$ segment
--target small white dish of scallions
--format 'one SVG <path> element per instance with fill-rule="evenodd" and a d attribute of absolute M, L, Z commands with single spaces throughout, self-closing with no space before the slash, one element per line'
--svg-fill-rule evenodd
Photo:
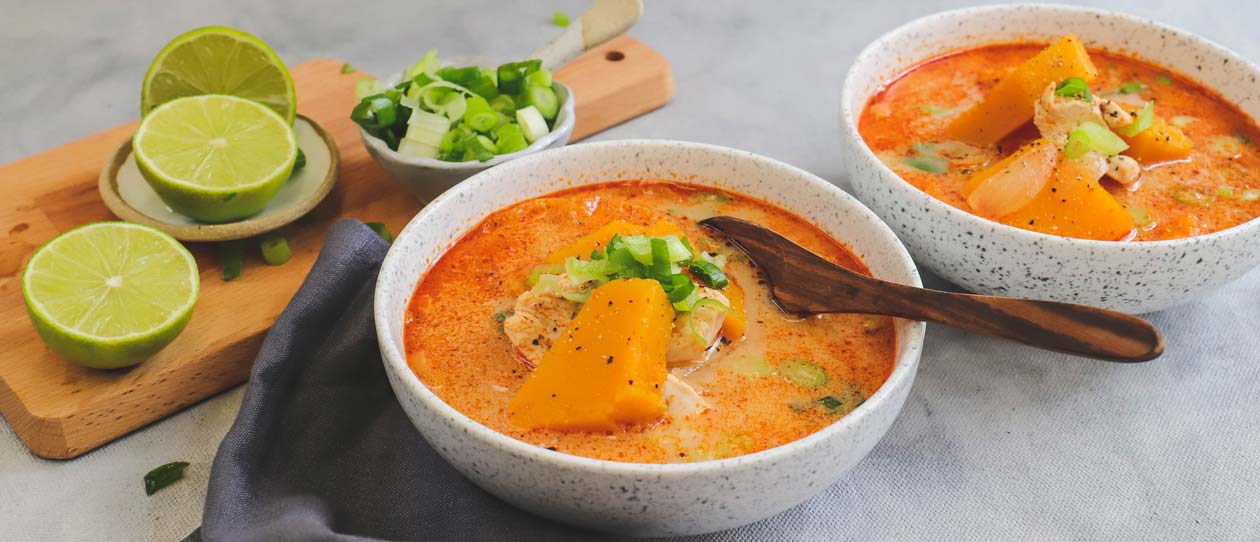
<path fill-rule="evenodd" d="M 566 144 L 574 127 L 574 98 L 569 88 L 554 80 L 538 59 L 493 65 L 481 59 L 466 57 L 453 59 L 448 65 L 440 61 L 433 49 L 414 65 L 382 82 L 367 77 L 356 84 L 356 105 L 350 116 L 359 127 L 364 145 L 378 164 L 408 187 L 419 199 L 428 200 L 475 173 L 517 157 Z"/>

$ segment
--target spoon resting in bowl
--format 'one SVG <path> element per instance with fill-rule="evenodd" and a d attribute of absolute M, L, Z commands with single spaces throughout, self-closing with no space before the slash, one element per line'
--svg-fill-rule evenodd
<path fill-rule="evenodd" d="M 723 234 L 748 255 L 769 282 L 773 299 L 780 308 L 791 314 L 849 313 L 872 314 L 935 322 L 973 333 L 1004 338 L 1039 348 L 1109 361 L 1127 363 L 1148 361 L 1159 357 L 1164 349 L 1164 340 L 1158 329 L 1144 319 L 1123 313 L 1078 304 L 955 293 L 912 287 L 871 278 L 836 265 L 766 228 L 738 218 L 719 216 L 699 221 L 702 225 Z"/>

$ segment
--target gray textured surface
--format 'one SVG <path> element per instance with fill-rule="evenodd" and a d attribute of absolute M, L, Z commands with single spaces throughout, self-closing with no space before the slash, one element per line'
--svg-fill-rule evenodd
<path fill-rule="evenodd" d="M 1260 271 L 1199 302 L 1153 316 L 1170 341 L 1167 355 L 1152 365 L 1124 367 L 1068 358 L 930 327 L 922 368 L 905 410 L 891 432 L 866 461 L 828 491 L 852 504 L 823 514 L 804 506 L 787 513 L 799 516 L 798 531 L 763 534 L 778 539 L 1069 539 L 1254 540 L 1260 538 L 1260 424 L 1256 424 L 1254 400 L 1260 393 Z M 380 75 L 404 66 L 434 44 L 449 52 L 510 56 L 545 42 L 555 31 L 547 22 L 555 8 L 578 14 L 583 2 L 373 2 L 369 8 L 331 1 L 176 3 L 155 1 L 103 3 L 2 1 L 0 14 L 0 162 L 7 162 L 113 126 L 137 116 L 139 83 L 152 56 L 171 36 L 204 24 L 231 24 L 264 37 L 289 64 L 317 57 L 337 57 Z M 667 108 L 599 135 L 598 139 L 657 136 L 735 146 L 786 161 L 844 185 L 835 124 L 838 85 L 848 63 L 864 44 L 898 24 L 961 2 L 695 2 L 647 0 L 647 16 L 632 33 L 671 59 L 679 93 Z M 238 388 L 73 461 L 47 462 L 30 456 L 5 424 L 0 424 L 0 540 L 177 540 L 199 523 L 209 461 L 241 402 Z M 1201 33 L 1259 63 L 1260 54 L 1253 23 L 1260 18 L 1260 2 L 1096 2 Z M 173 460 L 192 461 L 186 480 L 146 499 L 139 480 L 149 468 Z"/>

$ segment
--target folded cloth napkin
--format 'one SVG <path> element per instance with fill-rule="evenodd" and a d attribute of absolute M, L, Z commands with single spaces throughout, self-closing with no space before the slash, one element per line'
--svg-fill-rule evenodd
<path fill-rule="evenodd" d="M 240 412 L 220 446 L 211 471 L 202 529 L 188 538 L 207 542 L 234 541 L 515 540 L 589 540 L 593 534 L 539 519 L 502 502 L 463 478 L 431 449 L 405 416 L 387 381 L 376 340 L 372 311 L 376 274 L 389 245 L 359 221 L 347 220 L 334 224 L 308 277 L 271 329 L 255 361 Z"/>

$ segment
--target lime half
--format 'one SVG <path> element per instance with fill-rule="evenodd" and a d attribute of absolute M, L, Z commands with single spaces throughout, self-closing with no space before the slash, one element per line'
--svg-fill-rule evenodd
<path fill-rule="evenodd" d="M 254 101 L 225 95 L 203 95 L 177 99 L 163 104 L 144 117 L 133 139 L 133 150 L 139 170 L 160 198 L 175 211 L 203 222 L 224 222 L 245 218 L 262 210 L 291 174 L 298 152 L 296 137 L 290 125 L 275 112 Z"/>
<path fill-rule="evenodd" d="M 144 79 L 141 97 L 141 114 L 146 115 L 160 105 L 181 97 L 208 94 L 227 94 L 260 102 L 275 111 L 291 124 L 295 119 L 297 104 L 294 86 L 290 73 L 272 49 L 261 40 L 249 34 L 226 27 L 214 26 L 196 29 L 179 36 L 166 45 L 152 62 Z"/>
<path fill-rule="evenodd" d="M 74 229 L 55 238 L 37 250 L 25 268 L 22 285 L 28 313 L 36 330 L 52 350 L 64 357 L 88 367 L 107 369 L 133 365 L 151 356 L 171 342 L 184 329 L 191 316 L 199 291 L 198 269 L 193 256 L 174 238 L 151 227 L 122 222 L 98 222 Z"/>

